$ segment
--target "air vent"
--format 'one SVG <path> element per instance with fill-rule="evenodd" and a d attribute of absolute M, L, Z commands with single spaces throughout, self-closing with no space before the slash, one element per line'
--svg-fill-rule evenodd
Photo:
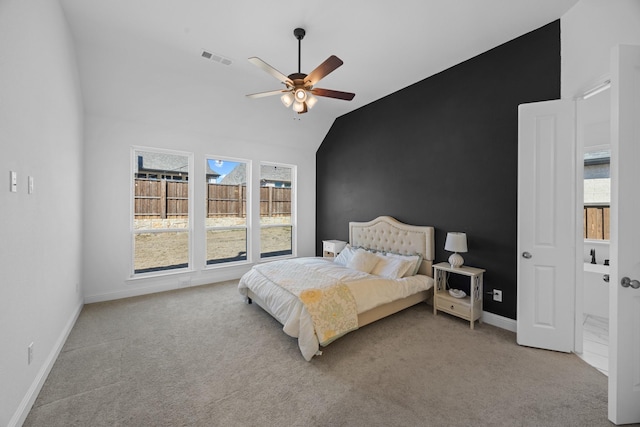
<path fill-rule="evenodd" d="M 202 50 L 201 56 L 212 61 L 220 63 L 224 65 L 231 65 L 232 63 L 231 59 L 230 59 L 218 54 L 204 50 Z"/>

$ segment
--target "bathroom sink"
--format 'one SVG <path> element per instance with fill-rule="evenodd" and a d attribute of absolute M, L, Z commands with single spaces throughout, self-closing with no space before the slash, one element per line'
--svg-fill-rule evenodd
<path fill-rule="evenodd" d="M 604 274 L 608 274 L 610 270 L 610 266 L 601 264 L 593 264 L 585 262 L 584 265 L 584 271 L 587 272 L 591 272 Z"/>

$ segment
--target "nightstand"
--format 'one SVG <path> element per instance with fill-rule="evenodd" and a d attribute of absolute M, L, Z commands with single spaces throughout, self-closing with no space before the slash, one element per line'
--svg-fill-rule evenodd
<path fill-rule="evenodd" d="M 483 274 L 486 270 L 477 268 L 465 266 L 454 268 L 447 262 L 444 262 L 433 265 L 434 275 L 434 296 L 433 307 L 435 316 L 439 310 L 469 321 L 471 329 L 474 329 L 474 323 L 477 319 L 481 324 L 482 308 L 483 284 Z M 456 298 L 450 295 L 447 286 L 447 278 L 449 274 L 458 274 L 470 277 L 470 294 L 462 298 Z"/>
<path fill-rule="evenodd" d="M 323 240 L 323 257 L 328 258 L 334 258 L 343 250 L 347 243 L 343 241 L 337 240 Z"/>

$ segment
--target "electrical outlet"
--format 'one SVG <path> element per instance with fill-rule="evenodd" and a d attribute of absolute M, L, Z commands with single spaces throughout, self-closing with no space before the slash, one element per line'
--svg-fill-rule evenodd
<path fill-rule="evenodd" d="M 186 277 L 184 278 L 180 278 L 179 281 L 179 285 L 183 287 L 186 287 L 191 286 L 191 279 L 190 277 Z"/>
<path fill-rule="evenodd" d="M 30 365 L 33 359 L 33 350 L 34 344 L 35 343 L 31 342 L 28 347 L 28 365 Z"/>
<path fill-rule="evenodd" d="M 500 290 L 494 289 L 493 292 L 493 301 L 500 302 L 502 302 L 502 291 Z"/>

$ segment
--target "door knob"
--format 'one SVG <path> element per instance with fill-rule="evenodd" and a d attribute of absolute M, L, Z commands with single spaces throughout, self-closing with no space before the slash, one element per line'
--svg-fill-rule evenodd
<path fill-rule="evenodd" d="M 522 253 L 522 257 L 526 259 L 528 259 L 532 258 L 532 254 L 528 252 L 526 252 L 526 251 Z"/>
<path fill-rule="evenodd" d="M 623 277 L 621 280 L 621 286 L 625 288 L 631 287 L 635 289 L 636 289 L 640 288 L 640 281 L 634 279 L 634 280 L 631 279 L 627 277 Z"/>
<path fill-rule="evenodd" d="M 604 274 L 603 277 L 603 281 L 609 283 L 610 279 L 610 278 L 609 274 Z"/>

